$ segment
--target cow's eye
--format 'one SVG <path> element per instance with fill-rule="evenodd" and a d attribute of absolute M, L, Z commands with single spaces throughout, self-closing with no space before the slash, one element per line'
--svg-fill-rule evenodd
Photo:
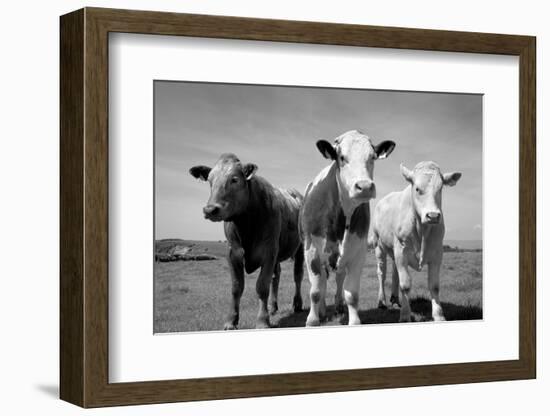
<path fill-rule="evenodd" d="M 231 183 L 233 183 L 233 184 L 238 182 L 238 177 L 235 176 L 231 178 Z"/>
<path fill-rule="evenodd" d="M 423 191 L 418 187 L 414 188 L 416 189 L 417 194 L 422 195 L 423 193 Z"/>
<path fill-rule="evenodd" d="M 340 155 L 339 159 L 341 164 L 345 163 L 346 160 L 345 157 L 346 156 Z"/>

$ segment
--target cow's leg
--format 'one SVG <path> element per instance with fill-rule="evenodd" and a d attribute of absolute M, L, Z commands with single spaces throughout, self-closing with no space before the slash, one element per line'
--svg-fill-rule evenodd
<path fill-rule="evenodd" d="M 347 267 L 347 271 L 344 283 L 344 295 L 346 303 L 348 307 L 348 325 L 357 325 L 361 324 L 358 312 L 360 281 L 361 274 L 366 258 L 366 247 L 360 246 L 361 247 L 353 258 L 349 260 Z"/>
<path fill-rule="evenodd" d="M 297 313 L 302 311 L 303 303 L 301 292 L 301 285 L 303 278 L 304 250 L 302 245 L 300 245 L 295 255 L 294 260 L 294 274 L 295 290 L 295 294 L 293 300 L 293 304 L 294 312 Z"/>
<path fill-rule="evenodd" d="M 329 272 L 328 267 L 324 267 L 324 272 L 319 281 L 320 296 L 319 307 L 319 318 L 322 323 L 326 318 L 326 297 L 327 281 L 329 276 Z"/>
<path fill-rule="evenodd" d="M 395 253 L 395 261 L 399 278 L 399 284 L 401 292 L 402 298 L 402 302 L 400 313 L 400 322 L 409 322 L 411 319 L 411 314 L 409 298 L 412 282 L 408 269 L 408 263 L 407 255 L 402 251 L 400 251 Z"/>
<path fill-rule="evenodd" d="M 343 286 L 346 274 L 345 268 L 341 267 L 343 268 L 337 268 L 335 280 L 336 280 L 335 308 L 337 314 L 343 314 L 345 311 L 345 305 L 343 293 Z"/>
<path fill-rule="evenodd" d="M 386 268 L 386 262 L 387 258 L 386 254 L 378 244 L 375 248 L 375 254 L 377 265 L 377 274 L 379 286 L 378 295 L 378 308 L 383 309 L 387 309 L 386 300 L 385 290 Z"/>
<path fill-rule="evenodd" d="M 428 264 L 428 284 L 430 292 L 431 297 L 432 309 L 432 316 L 435 321 L 445 321 L 445 319 L 442 308 L 440 303 L 439 294 L 439 285 L 440 275 L 439 277 L 441 263 L 440 262 L 432 262 Z"/>
<path fill-rule="evenodd" d="M 270 326 L 269 322 L 268 303 L 268 299 L 270 290 L 270 286 L 276 265 L 275 258 L 271 259 L 267 259 L 261 269 L 256 284 L 256 290 L 259 301 L 259 308 L 257 317 L 256 328 L 269 328 Z"/>
<path fill-rule="evenodd" d="M 397 269 L 395 262 L 392 262 L 392 287 L 390 299 L 390 303 L 392 308 L 397 309 L 401 307 L 401 305 L 399 301 L 399 277 Z"/>
<path fill-rule="evenodd" d="M 237 329 L 239 318 L 239 309 L 240 301 L 244 288 L 244 250 L 240 247 L 235 248 L 233 247 L 229 250 L 228 260 L 231 276 L 232 287 L 231 292 L 232 296 L 230 310 L 226 321 L 224 325 L 224 330 L 230 330 Z"/>
<path fill-rule="evenodd" d="M 280 277 L 281 269 L 280 263 L 277 263 L 274 268 L 274 272 L 271 283 L 270 302 L 270 314 L 274 315 L 278 310 L 278 293 Z"/>
<path fill-rule="evenodd" d="M 325 269 L 321 263 L 319 252 L 312 244 L 305 252 L 305 258 L 310 284 L 310 310 L 306 322 L 306 326 L 320 326 L 319 306 L 321 299 L 321 281 L 326 280 Z"/>

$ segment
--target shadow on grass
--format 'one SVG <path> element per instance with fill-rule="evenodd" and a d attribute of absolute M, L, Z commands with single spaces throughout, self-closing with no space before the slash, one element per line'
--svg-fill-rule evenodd
<path fill-rule="evenodd" d="M 446 320 L 450 321 L 461 320 L 479 320 L 483 318 L 483 312 L 481 308 L 477 306 L 467 305 L 459 305 L 452 303 L 443 302 L 441 303 Z M 432 309 L 430 300 L 425 298 L 416 298 L 411 301 L 411 309 L 414 313 L 428 318 L 424 320 L 431 320 Z"/>
<path fill-rule="evenodd" d="M 469 305 L 464 306 L 446 302 L 442 302 L 442 307 L 447 321 L 470 320 L 478 320 L 483 318 L 482 308 Z M 358 311 L 362 324 L 398 323 L 400 313 L 398 309 L 382 309 L 375 308 Z M 416 322 L 431 321 L 431 300 L 424 298 L 416 298 L 411 300 L 412 320 Z M 306 320 L 310 309 L 304 309 L 302 312 L 290 314 L 281 318 L 277 326 L 280 328 L 299 327 L 305 326 Z M 348 321 L 347 313 L 338 315 L 335 312 L 334 304 L 327 307 L 327 321 L 331 324 L 337 324 L 346 325 Z"/>

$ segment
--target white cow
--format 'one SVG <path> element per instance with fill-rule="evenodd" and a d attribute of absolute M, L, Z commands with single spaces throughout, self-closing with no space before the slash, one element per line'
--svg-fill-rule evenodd
<path fill-rule="evenodd" d="M 377 261 L 377 271 L 379 283 L 379 308 L 386 308 L 386 300 L 384 286 L 386 271 L 386 258 L 388 254 L 393 260 L 392 289 L 391 304 L 399 304 L 398 284 L 401 290 L 402 298 L 400 321 L 410 321 L 409 293 L 412 284 L 408 269 L 409 266 L 421 271 L 424 264 L 428 264 L 428 282 L 431 298 L 433 319 L 437 321 L 445 320 L 439 298 L 439 277 L 443 251 L 443 241 L 445 230 L 442 208 L 442 185 L 454 186 L 461 177 L 461 173 L 457 172 L 442 174 L 438 165 L 433 162 L 421 162 L 411 171 L 401 164 L 401 173 L 409 184 L 403 191 L 391 193 L 378 202 L 374 210 L 372 242 L 374 244 Z"/>
<path fill-rule="evenodd" d="M 358 304 L 360 276 L 365 261 L 370 215 L 369 201 L 377 195 L 373 177 L 374 161 L 388 156 L 394 150 L 395 142 L 386 141 L 374 146 L 369 137 L 356 130 L 344 133 L 336 139 L 334 145 L 324 140 L 317 141 L 317 147 L 324 157 L 331 160 L 331 164 L 324 168 L 307 187 L 303 205 L 300 214 L 300 224 L 304 240 L 304 248 L 309 279 L 311 284 L 310 293 L 311 304 L 306 326 L 318 326 L 326 313 L 325 296 L 329 269 L 336 270 L 337 291 L 334 302 L 339 313 L 344 309 L 342 288 L 348 308 L 350 325 L 361 323 L 358 314 Z"/>

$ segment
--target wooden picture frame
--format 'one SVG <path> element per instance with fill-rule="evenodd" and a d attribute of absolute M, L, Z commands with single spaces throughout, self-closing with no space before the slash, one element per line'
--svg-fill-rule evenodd
<path fill-rule="evenodd" d="M 61 153 L 60 158 L 60 398 L 83 407 L 90 407 L 346 391 L 369 389 L 526 379 L 536 378 L 536 188 L 535 96 L 536 42 L 535 37 L 523 36 L 276 20 L 92 8 L 86 8 L 62 16 L 60 20 L 60 114 Z M 520 239 L 519 266 L 519 359 L 514 360 L 297 373 L 125 383 L 109 383 L 108 372 L 108 57 L 108 36 L 110 32 L 340 45 L 455 52 L 513 55 L 519 57 L 520 183 L 519 231 Z"/>

